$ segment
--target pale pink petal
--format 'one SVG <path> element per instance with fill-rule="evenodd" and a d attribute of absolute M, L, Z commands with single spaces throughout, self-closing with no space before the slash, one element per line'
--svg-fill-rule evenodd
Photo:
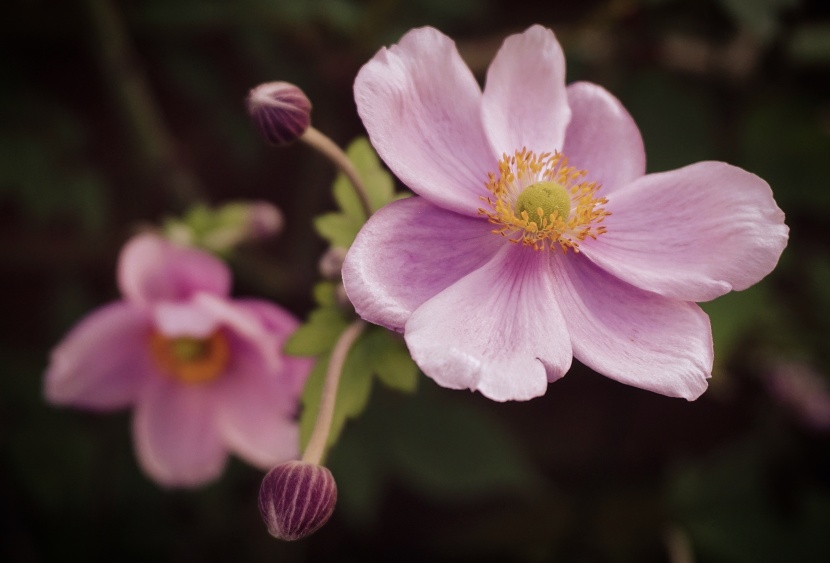
<path fill-rule="evenodd" d="M 645 174 L 645 149 L 639 129 L 630 114 L 612 94 L 600 86 L 585 82 L 576 82 L 567 87 L 568 102 L 572 112 L 571 120 L 566 132 L 563 152 L 569 159 L 571 165 L 588 172 L 586 180 L 602 184 L 600 195 L 606 196 Z"/>
<path fill-rule="evenodd" d="M 555 281 L 549 266 L 548 254 L 517 245 L 509 245 L 501 249 L 489 263 L 474 271 L 422 305 L 413 313 L 405 327 L 405 339 L 413 358 L 426 375 L 447 388 L 477 390 L 487 397 L 496 401 L 525 400 L 544 394 L 548 383 L 564 375 L 572 362 L 570 339 L 555 296 Z"/>
<path fill-rule="evenodd" d="M 267 469 L 279 463 L 299 457 L 299 434 L 296 418 L 299 408 L 299 395 L 294 374 L 269 369 L 258 349 L 246 342 L 236 340 L 233 344 L 234 353 L 233 360 L 217 385 L 217 391 L 221 396 L 221 401 L 217 403 L 216 422 L 225 444 L 235 453 L 247 461 L 263 469 Z"/>
<path fill-rule="evenodd" d="M 480 116 L 481 91 L 472 74 L 460 57 L 452 40 L 433 28 L 420 28 L 408 32 L 396 46 L 381 49 L 360 71 L 356 79 L 354 90 L 358 112 L 377 152 L 398 178 L 414 191 L 439 206 L 469 215 L 475 215 L 480 204 L 479 195 L 488 195 L 485 186 L 489 173 L 497 170 L 497 157 L 486 138 Z"/>
<path fill-rule="evenodd" d="M 275 346 L 281 353 L 288 338 L 300 326 L 300 321 L 293 315 L 284 309 L 264 300 L 254 299 L 236 300 L 237 305 L 245 309 L 258 317 L 267 331 L 273 336 Z M 296 398 L 300 396 L 304 387 L 313 364 L 313 360 L 309 358 L 283 356 L 280 368 L 280 377 L 283 388 L 283 394 L 290 398 Z"/>
<path fill-rule="evenodd" d="M 149 381 L 137 402 L 133 420 L 133 431 L 137 456 L 141 466 L 147 474 L 163 485 L 190 487 L 199 486 L 217 478 L 223 471 L 227 458 L 215 421 L 215 404 L 219 398 L 213 385 L 185 385 L 159 375 Z"/>
<path fill-rule="evenodd" d="M 759 281 L 774 268 L 787 242 L 788 229 L 784 223 L 784 213 L 777 207 L 768 184 L 758 177 L 739 168 L 721 162 L 701 162 L 677 170 L 645 176 L 610 196 L 606 209 L 612 213 L 605 221 L 608 232 L 593 240 L 586 240 L 581 249 L 585 255 L 611 273 L 635 286 L 672 298 L 691 301 L 707 301 L 733 290 L 743 290 Z"/>
<path fill-rule="evenodd" d="M 220 324 L 248 342 L 257 349 L 269 369 L 276 370 L 282 365 L 281 348 L 282 341 L 277 339 L 276 335 L 270 331 L 260 318 L 259 313 L 246 306 L 240 306 L 237 302 L 206 293 L 200 293 L 194 297 L 193 303 L 214 315 Z"/>
<path fill-rule="evenodd" d="M 145 233 L 136 236 L 126 243 L 121 253 L 118 266 L 118 283 L 123 296 L 128 300 L 138 303 L 146 304 L 161 301 L 175 301 L 187 299 L 199 290 L 221 296 L 229 295 L 231 285 L 231 273 L 222 261 L 205 251 L 173 243 L 155 234 Z"/>
<path fill-rule="evenodd" d="M 491 143 L 499 155 L 503 153 L 512 154 L 523 147 L 538 153 L 561 150 L 571 112 L 568 106 L 565 84 L 565 60 L 563 52 L 552 31 L 535 24 L 522 34 L 512 35 L 505 40 L 489 68 L 482 103 L 482 119 Z"/>
<path fill-rule="evenodd" d="M 484 218 L 470 218 L 439 208 L 417 196 L 392 203 L 373 215 L 357 236 L 346 257 L 343 267 L 343 282 L 348 295 L 360 316 L 369 321 L 400 331 L 413 311 L 424 302 L 488 261 L 506 241 L 491 232 L 493 227 Z"/>
<path fill-rule="evenodd" d="M 51 359 L 45 378 L 45 395 L 49 402 L 93 409 L 114 409 L 128 406 L 133 403 L 138 390 L 148 377 L 153 377 L 148 350 L 148 342 L 150 331 L 150 320 L 144 310 L 125 302 L 116 302 L 93 311 L 76 325 L 52 352 Z"/>
<path fill-rule="evenodd" d="M 693 400 L 705 391 L 714 361 L 710 324 L 707 315 L 694 303 L 673 300 L 638 289 L 617 279 L 582 257 L 571 253 L 565 256 L 553 254 L 552 266 L 556 280 L 555 292 L 572 339 L 574 357 L 601 374 L 623 383 L 669 396 Z"/>
<path fill-rule="evenodd" d="M 172 338 L 180 337 L 205 338 L 211 335 L 216 329 L 219 323 L 217 316 L 211 311 L 197 303 L 189 302 L 163 302 L 155 305 L 152 309 L 155 329 L 165 336 Z"/>

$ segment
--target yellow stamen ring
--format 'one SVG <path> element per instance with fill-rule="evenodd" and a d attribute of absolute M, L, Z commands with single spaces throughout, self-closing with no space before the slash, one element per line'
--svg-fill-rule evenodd
<path fill-rule="evenodd" d="M 490 173 L 487 187 L 494 197 L 482 197 L 489 204 L 490 210 L 480 208 L 479 213 L 486 216 L 490 222 L 499 227 L 492 232 L 508 238 L 512 242 L 530 246 L 537 250 L 559 246 L 565 253 L 569 248 L 579 253 L 579 243 L 589 237 L 595 239 L 607 230 L 600 224 L 609 213 L 601 207 L 608 203 L 606 198 L 595 196 L 601 186 L 595 182 L 583 181 L 588 172 L 568 166 L 567 158 L 559 152 L 537 154 L 524 148 L 510 156 L 505 154 L 499 164 L 498 174 Z"/>
<path fill-rule="evenodd" d="M 203 384 L 215 380 L 224 370 L 229 360 L 229 346 L 226 336 L 220 331 L 216 331 L 206 338 L 180 337 L 170 338 L 154 331 L 150 337 L 150 349 L 151 355 L 157 366 L 165 375 L 187 384 Z"/>

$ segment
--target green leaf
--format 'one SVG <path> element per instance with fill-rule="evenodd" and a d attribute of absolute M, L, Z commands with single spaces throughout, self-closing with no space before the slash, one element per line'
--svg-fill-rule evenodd
<path fill-rule="evenodd" d="M 370 204 L 373 212 L 379 209 L 394 199 L 394 183 L 390 174 L 382 167 L 379 159 L 367 138 L 359 137 L 352 142 L 347 149 L 347 154 L 359 172 L 367 190 Z"/>
<path fill-rule="evenodd" d="M 322 307 L 311 312 L 308 321 L 297 329 L 289 339 L 284 348 L 286 354 L 301 356 L 318 356 L 329 353 L 337 339 L 348 323 L 340 310 L 334 307 Z"/>
<path fill-rule="evenodd" d="M 316 231 L 334 247 L 349 248 L 361 227 L 362 223 L 342 213 L 330 212 L 314 218 L 314 226 Z"/>
<path fill-rule="evenodd" d="M 779 29 L 779 13 L 797 5 L 798 0 L 719 0 L 723 7 L 741 27 L 747 29 L 764 42 L 772 39 Z"/>
<path fill-rule="evenodd" d="M 437 498 L 467 498 L 504 492 L 529 492 L 540 483 L 540 479 L 517 446 L 516 441 L 489 412 L 458 401 L 433 400 L 424 402 L 420 396 L 417 400 L 404 400 L 395 410 L 393 419 L 397 422 L 393 436 L 387 435 L 390 441 L 386 445 L 394 458 L 397 471 L 415 487 Z"/>
<path fill-rule="evenodd" d="M 371 326 L 355 342 L 345 361 L 339 383 L 332 424 L 328 440 L 328 447 L 336 443 L 347 421 L 360 415 L 366 409 L 372 388 L 374 373 L 388 387 L 400 391 L 410 392 L 416 389 L 418 372 L 401 339 L 383 328 Z M 332 316 L 333 308 L 325 307 L 312 312 L 308 323 L 300 328 L 291 339 L 286 349 L 290 353 L 320 356 L 310 376 L 303 394 L 303 410 L 300 421 L 302 444 L 306 444 L 313 429 L 317 415 L 330 353 L 341 333 L 346 327 L 346 322 L 342 315 Z M 333 329 L 323 335 L 323 326 L 337 327 L 337 333 Z M 320 292 L 324 292 L 323 284 L 319 284 Z"/>
<path fill-rule="evenodd" d="M 774 302 L 763 284 L 758 284 L 742 292 L 732 292 L 712 301 L 700 305 L 709 316 L 711 321 L 715 354 L 716 358 L 724 362 L 734 353 L 741 342 L 747 334 L 757 331 L 770 317 L 770 304 Z"/>
<path fill-rule="evenodd" d="M 332 282 L 327 282 L 323 281 L 316 284 L 313 289 L 313 294 L 315 302 L 322 307 L 328 307 L 336 305 L 335 284 Z"/>
<path fill-rule="evenodd" d="M 337 176 L 333 185 L 333 195 L 340 211 L 328 213 L 315 218 L 314 225 L 317 232 L 334 246 L 348 248 L 367 218 L 362 202 L 354 187 L 343 173 Z M 370 207 L 373 212 L 393 201 L 410 194 L 395 194 L 393 177 L 381 166 L 380 161 L 366 137 L 359 137 L 347 147 L 346 153 L 356 169 L 366 189 Z"/>
<path fill-rule="evenodd" d="M 392 389 L 404 392 L 413 392 L 417 389 L 419 370 L 412 359 L 402 338 L 385 329 L 378 327 L 373 329 L 365 337 L 366 345 L 370 350 L 372 369 L 382 383 Z"/>
<path fill-rule="evenodd" d="M 333 193 L 335 201 L 342 211 L 344 215 L 362 224 L 366 221 L 366 215 L 362 203 L 350 181 L 342 173 L 338 175 L 333 186 Z"/>
<path fill-rule="evenodd" d="M 830 23 L 810 23 L 799 27 L 793 33 L 787 48 L 788 54 L 793 61 L 803 64 L 812 65 L 830 65 Z"/>
<path fill-rule="evenodd" d="M 492 410 L 469 404 L 467 397 L 451 396 L 434 387 L 426 387 L 416 395 L 402 395 L 379 389 L 363 416 L 352 425 L 347 435 L 332 449 L 329 464 L 343 490 L 352 489 L 352 482 L 362 493 L 344 501 L 343 509 L 349 512 L 348 517 L 364 523 L 376 517 L 386 482 L 401 482 L 437 501 L 466 501 L 510 495 L 538 493 L 544 486 L 543 480 L 515 439 Z"/>

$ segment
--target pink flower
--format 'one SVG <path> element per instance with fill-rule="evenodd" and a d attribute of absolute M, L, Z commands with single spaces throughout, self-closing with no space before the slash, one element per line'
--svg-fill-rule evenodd
<path fill-rule="evenodd" d="M 404 333 L 411 354 L 423 371 L 444 387 L 477 390 L 493 400 L 523 400 L 544 394 L 548 383 L 564 376 L 574 357 L 596 371 L 621 382 L 671 396 L 695 399 L 706 389 L 713 362 L 710 322 L 695 303 L 751 286 L 773 270 L 789 235 L 768 184 L 753 174 L 721 162 L 701 162 L 677 170 L 646 175 L 643 142 L 635 123 L 616 98 L 597 85 L 581 82 L 565 87 L 565 58 L 552 32 L 537 25 L 505 41 L 489 68 L 483 93 L 449 38 L 432 28 L 413 29 L 396 46 L 381 50 L 360 70 L 354 87 L 357 108 L 376 150 L 393 172 L 419 196 L 394 202 L 373 216 L 360 232 L 345 261 L 343 279 L 348 294 L 362 318 Z"/>
<path fill-rule="evenodd" d="M 298 399 L 310 368 L 308 360 L 281 356 L 284 341 L 299 322 L 283 309 L 262 300 L 230 300 L 231 275 L 224 263 L 203 251 L 175 244 L 153 234 L 141 234 L 129 241 L 122 250 L 118 268 L 118 280 L 123 299 L 94 311 L 74 327 L 54 351 L 45 378 L 45 395 L 50 402 L 95 410 L 108 410 L 134 406 L 133 431 L 138 460 L 148 475 L 167 486 L 197 486 L 220 476 L 230 451 L 262 469 L 296 457 L 299 449 L 296 415 Z"/>
<path fill-rule="evenodd" d="M 775 359 L 765 370 L 764 379 L 771 396 L 790 409 L 795 416 L 807 427 L 819 431 L 830 431 L 830 387 L 825 376 L 806 363 L 795 360 Z"/>

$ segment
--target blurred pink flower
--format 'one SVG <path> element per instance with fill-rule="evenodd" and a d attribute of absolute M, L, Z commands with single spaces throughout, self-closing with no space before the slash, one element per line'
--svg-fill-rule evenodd
<path fill-rule="evenodd" d="M 766 368 L 764 379 L 771 396 L 790 409 L 800 422 L 806 426 L 815 430 L 824 431 L 830 430 L 830 387 L 825 376 L 806 363 L 795 360 L 776 359 Z"/>
<path fill-rule="evenodd" d="M 49 402 L 95 410 L 108 410 L 134 406 L 133 432 L 138 460 L 148 475 L 166 486 L 196 486 L 219 477 L 230 452 L 263 469 L 299 456 L 298 427 L 295 418 L 300 395 L 311 364 L 305 359 L 286 357 L 280 353 L 285 339 L 299 324 L 295 318 L 274 304 L 254 299 L 230 300 L 231 275 L 225 264 L 206 252 L 175 244 L 153 234 L 140 234 L 128 242 L 120 253 L 118 280 L 123 299 L 100 308 L 79 322 L 53 351 L 45 379 L 45 393 Z"/>
<path fill-rule="evenodd" d="M 696 303 L 756 284 L 775 267 L 789 233 L 767 183 L 753 174 L 721 162 L 702 162 L 672 171 L 646 175 L 643 143 L 636 124 L 617 99 L 598 85 L 582 82 L 565 87 L 565 61 L 553 32 L 537 25 L 505 41 L 489 68 L 483 93 L 450 39 L 431 27 L 412 30 L 395 47 L 381 49 L 359 72 L 355 85 L 355 101 L 372 143 L 391 170 L 419 196 L 394 202 L 375 214 L 362 229 L 345 260 L 343 278 L 348 295 L 363 319 L 403 332 L 411 354 L 423 371 L 444 387 L 474 389 L 495 400 L 523 400 L 544 394 L 548 383 L 564 376 L 574 357 L 596 371 L 621 382 L 671 396 L 695 399 L 706 389 L 713 362 L 710 322 Z"/>

